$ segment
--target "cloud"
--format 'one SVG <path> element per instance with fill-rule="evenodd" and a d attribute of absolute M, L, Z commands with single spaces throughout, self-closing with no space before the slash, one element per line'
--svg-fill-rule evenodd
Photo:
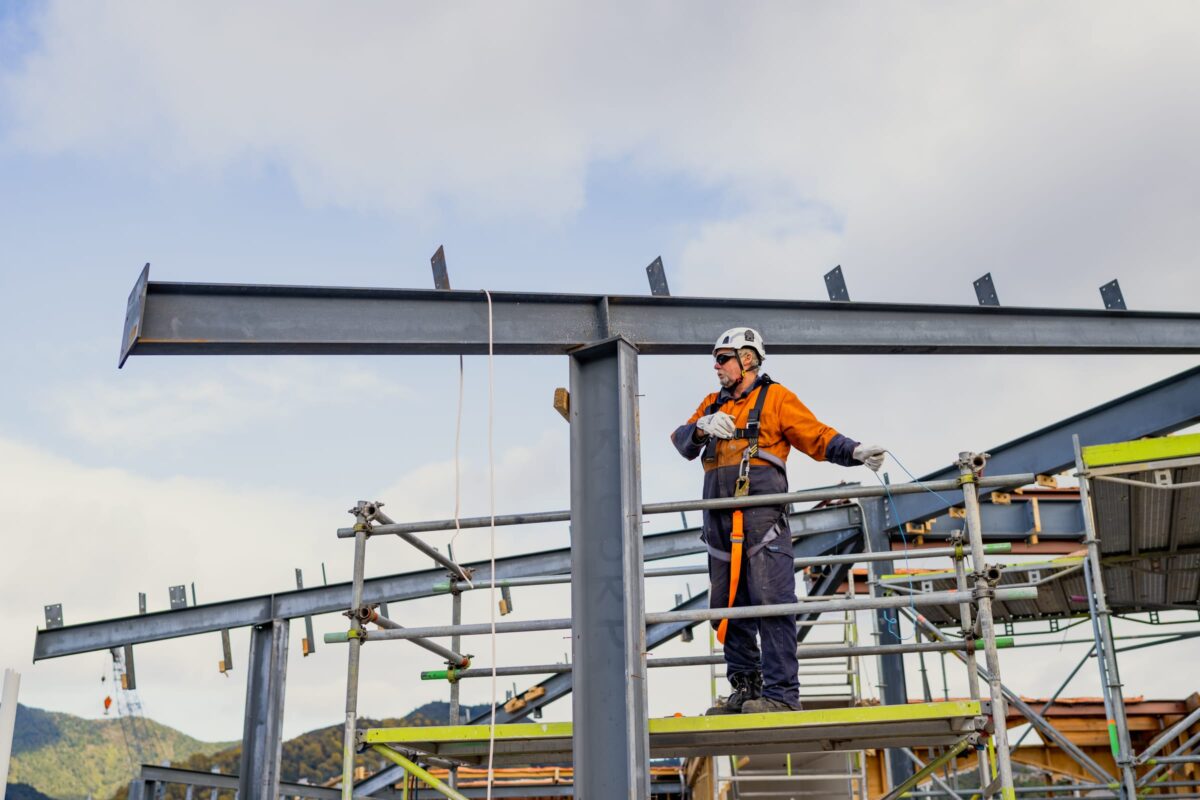
<path fill-rule="evenodd" d="M 46 405 L 66 432 L 90 444 L 139 449 L 161 446 L 165 442 L 190 442 L 210 434 L 227 434 L 270 419 L 298 418 L 317 409 L 336 410 L 356 395 L 369 394 L 381 402 L 396 402 L 412 397 L 412 390 L 397 382 L 386 380 L 373 373 L 355 370 L 339 370 L 336 381 L 331 381 L 327 363 L 314 360 L 294 360 L 252 364 L 193 365 L 185 380 L 170 381 L 155 373 L 126 374 L 94 379 L 65 391 L 58 388 L 48 396 Z"/>
<path fill-rule="evenodd" d="M 1192 203 L 1193 142 L 1200 111 L 1184 102 L 1199 58 L 1192 44 L 1200 19 L 1191 3 L 1163 3 L 1144 10 L 1117 4 L 962 7 L 933 3 L 915 7 L 758 5 L 751 9 L 689 4 L 576 6 L 549 4 L 444 4 L 432 9 L 367 6 L 351 10 L 271 2 L 214 9 L 144 3 L 118 5 L 52 4 L 37 22 L 42 46 L 4 76 L 3 93 L 11 112 L 10 144 L 37 152 L 124 153 L 154 169 L 218 171 L 255 164 L 281 166 L 313 204 L 426 213 L 447 204 L 483 214 L 565 218 L 583 207 L 588 169 L 605 158 L 626 158 L 650 173 L 679 174 L 769 208 L 777 201 L 812 200 L 874 224 L 895 216 L 888 240 L 903 247 L 906 224 L 917 212 L 944 225 L 946 209 L 992 231 L 1014 214 L 1033 221 L 1038 210 L 1062 202 L 1060 188 L 1087 186 L 1114 208 L 1137 209 L 1150 196 Z"/>

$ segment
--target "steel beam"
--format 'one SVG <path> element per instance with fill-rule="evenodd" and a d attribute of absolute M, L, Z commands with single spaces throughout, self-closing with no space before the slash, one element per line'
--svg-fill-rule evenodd
<path fill-rule="evenodd" d="M 251 636 L 240 769 L 239 800 L 276 800 L 279 793 L 281 751 L 289 624 L 287 620 L 276 619 L 253 629 Z"/>
<path fill-rule="evenodd" d="M 274 594 L 189 607 L 185 609 L 119 618 L 37 631 L 33 661 L 120 647 L 129 644 L 163 640 L 235 628 L 265 624 L 274 619 L 288 619 L 331 613 L 341 613 L 351 606 L 351 583 L 345 582 Z M 441 594 L 434 588 L 446 580 L 446 572 L 438 568 L 365 580 L 364 603 L 411 600 Z M 567 573 L 572 568 L 570 547 L 496 559 L 496 579 Z M 861 518 L 856 506 L 837 506 L 792 514 L 790 521 L 794 535 L 807 536 L 857 529 Z M 705 552 L 696 528 L 645 536 L 642 549 L 646 560 L 660 560 Z M 475 581 L 483 583 L 490 581 L 490 563 L 484 561 L 463 565 L 475 570 Z"/>
<path fill-rule="evenodd" d="M 993 474 L 1023 473 L 1058 474 L 1074 463 L 1073 434 L 1078 435 L 1082 445 L 1129 440 L 1172 432 L 1200 420 L 1200 367 L 1196 367 L 1112 400 L 1014 440 L 989 449 L 989 472 Z M 947 504 L 930 494 L 895 496 L 896 518 L 891 524 L 925 520 L 946 512 Z M 957 475 L 956 467 L 948 466 L 920 478 L 924 482 L 952 479 Z M 990 528 L 985 519 L 985 531 Z"/>
<path fill-rule="evenodd" d="M 574 693 L 573 761 L 575 786 L 582 797 L 649 798 L 649 743 L 647 719 L 640 457 L 637 403 L 637 349 L 619 337 L 573 352 L 570 361 L 570 439 L 572 578 L 572 657 L 581 690 Z"/>
<path fill-rule="evenodd" d="M 736 299 L 491 292 L 496 354 L 566 354 L 581 346 L 619 336 L 633 343 L 642 354 L 710 354 L 713 333 L 750 318 L 770 334 L 773 354 L 822 353 L 978 353 L 1200 353 L 1200 313 L 1124 311 Z M 489 346 L 488 305 L 483 292 L 151 282 L 146 265 L 129 298 L 119 363 L 132 354 L 485 354 Z"/>

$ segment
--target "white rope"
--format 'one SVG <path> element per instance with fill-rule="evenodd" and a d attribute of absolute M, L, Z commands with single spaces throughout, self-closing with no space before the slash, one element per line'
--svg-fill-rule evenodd
<path fill-rule="evenodd" d="M 490 580 L 491 670 L 491 708 L 489 736 L 486 798 L 491 800 L 494 777 L 494 750 L 496 725 L 497 689 L 497 653 L 496 612 L 497 608 L 495 570 L 496 563 L 495 540 L 495 495 L 493 439 L 494 419 L 494 358 L 493 317 L 492 300 L 489 292 L 484 290 L 488 305 L 488 436 L 490 524 Z"/>

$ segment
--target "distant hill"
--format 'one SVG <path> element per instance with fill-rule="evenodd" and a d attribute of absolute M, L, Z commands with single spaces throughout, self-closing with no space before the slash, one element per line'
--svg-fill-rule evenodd
<path fill-rule="evenodd" d="M 240 743 L 207 743 L 196 740 L 172 728 L 150 720 L 89 719 L 18 705 L 8 800 L 83 800 L 88 797 L 125 800 L 138 758 L 129 745 L 131 737 L 142 742 L 142 756 L 146 762 L 161 763 L 166 760 L 176 767 L 209 771 L 214 767 L 229 775 L 239 771 Z M 282 778 L 291 782 L 303 778 L 321 784 L 340 776 L 342 767 L 342 726 L 338 724 L 310 731 L 285 742 L 282 749 Z M 380 720 L 362 719 L 362 726 L 428 726 L 448 723 L 449 703 L 431 701 L 402 718 Z M 486 711 L 487 706 L 463 707 L 464 719 Z M 364 761 L 372 771 L 384 765 L 383 761 L 374 757 Z M 181 788 L 167 793 L 168 800 L 182 800 L 184 794 Z"/>
<path fill-rule="evenodd" d="M 8 783 L 6 789 L 5 800 L 55 800 L 24 783 Z"/>
<path fill-rule="evenodd" d="M 305 779 L 311 783 L 322 784 L 340 778 L 342 767 L 342 745 L 343 727 L 340 723 L 310 731 L 283 743 L 281 761 L 281 779 L 287 781 Z M 414 710 L 404 717 L 379 720 L 367 718 L 360 719 L 360 727 L 398 727 L 444 725 L 449 720 L 449 704 L 445 702 L 430 702 Z M 222 773 L 235 774 L 239 771 L 240 744 L 215 754 L 197 754 L 173 765 L 182 768 L 210 772 L 214 766 Z M 373 755 L 359 760 L 372 772 L 390 763 Z M 487 711 L 487 704 L 474 707 L 463 706 L 461 712 L 463 720 Z M 166 800 L 182 800 L 184 794 L 181 787 L 173 787 L 167 793 Z M 112 800 L 126 800 L 128 787 L 124 785 L 117 790 Z"/>
<path fill-rule="evenodd" d="M 14 784 L 24 784 L 25 788 L 17 791 L 34 791 L 58 800 L 82 800 L 89 795 L 97 798 L 108 797 L 133 777 L 136 757 L 136 742 L 143 741 L 141 754 L 146 760 L 160 763 L 165 760 L 179 762 L 197 754 L 209 754 L 228 749 L 232 743 L 205 743 L 152 720 L 89 719 L 18 705 L 9 780 Z M 41 800 L 37 794 L 17 794 L 23 800 Z"/>

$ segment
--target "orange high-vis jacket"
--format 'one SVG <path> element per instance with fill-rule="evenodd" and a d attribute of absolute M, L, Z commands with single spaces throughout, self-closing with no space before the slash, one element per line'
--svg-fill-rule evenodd
<path fill-rule="evenodd" d="M 779 459 L 780 465 L 784 465 L 793 446 L 816 461 L 824 461 L 829 444 L 839 432 L 818 420 L 793 392 L 778 383 L 773 383 L 769 391 L 760 418 L 758 446 L 760 451 Z M 705 470 L 738 465 L 748 444 L 746 439 L 717 440 L 717 457 L 715 463 L 704 463 Z M 729 399 L 717 409 L 733 416 L 736 427 L 745 428 L 758 395 L 765 387 L 760 385 L 740 399 Z M 707 413 L 709 406 L 717 401 L 718 393 L 711 393 L 705 397 L 687 423 L 691 425 Z M 752 457 L 751 465 L 769 465 L 771 461 Z"/>

